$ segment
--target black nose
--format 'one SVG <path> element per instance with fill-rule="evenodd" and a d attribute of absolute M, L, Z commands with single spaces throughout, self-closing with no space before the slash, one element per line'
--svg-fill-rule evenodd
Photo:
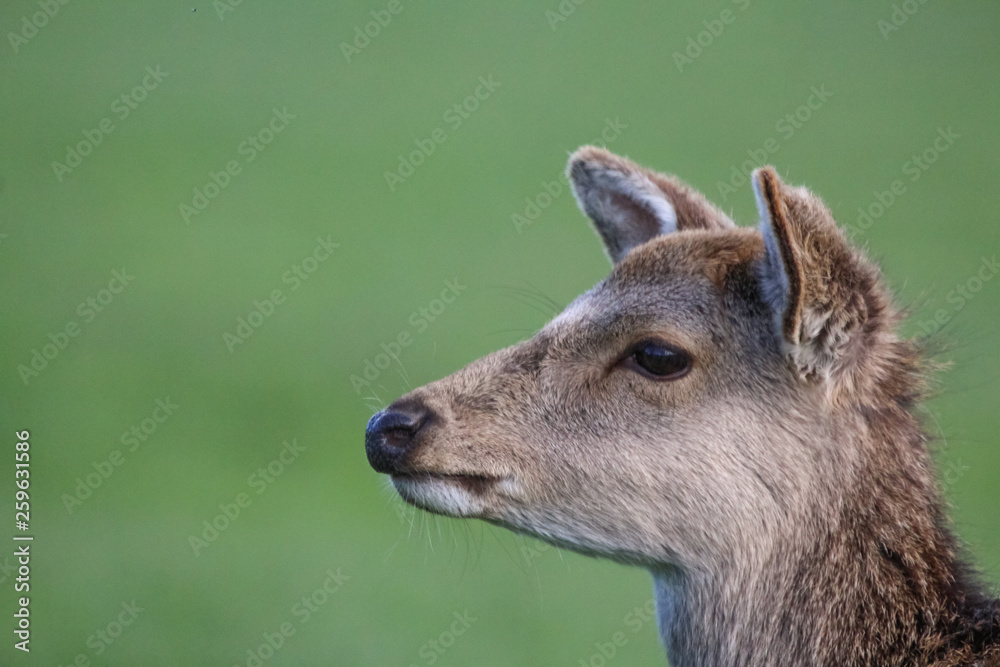
<path fill-rule="evenodd" d="M 412 403 L 391 406 L 385 410 L 374 415 L 369 421 L 366 429 L 365 446 L 369 463 L 377 472 L 390 474 L 398 471 L 398 464 L 404 456 L 413 446 L 418 432 L 428 421 L 430 413 L 423 405 Z"/>

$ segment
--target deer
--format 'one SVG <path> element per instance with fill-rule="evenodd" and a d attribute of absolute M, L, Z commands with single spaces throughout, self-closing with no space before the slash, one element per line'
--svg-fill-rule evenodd
<path fill-rule="evenodd" d="M 760 218 L 757 227 L 739 227 L 705 196 L 674 176 L 658 173 L 598 147 L 584 145 L 570 156 L 566 174 L 580 209 L 589 217 L 613 265 L 610 274 L 527 340 L 483 357 L 449 376 L 411 391 L 372 417 L 364 435 L 367 460 L 407 503 L 442 516 L 479 519 L 572 551 L 647 569 L 652 575 L 659 635 L 672 667 L 760 665 L 910 666 L 1000 665 L 1000 603 L 972 569 L 947 519 L 943 492 L 935 474 L 933 443 L 918 412 L 937 366 L 924 339 L 907 339 L 898 332 L 904 316 L 879 268 L 851 243 L 821 199 L 807 188 L 785 184 L 772 166 L 759 167 L 750 176 Z"/>

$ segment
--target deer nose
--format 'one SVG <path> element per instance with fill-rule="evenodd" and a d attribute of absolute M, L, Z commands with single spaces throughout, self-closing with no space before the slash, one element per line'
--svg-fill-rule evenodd
<path fill-rule="evenodd" d="M 421 404 L 408 403 L 398 406 L 392 406 L 374 415 L 369 421 L 366 429 L 365 444 L 366 452 L 369 463 L 377 472 L 391 474 L 399 471 L 397 466 L 406 453 L 412 449 L 418 433 L 430 418 L 430 411 Z"/>

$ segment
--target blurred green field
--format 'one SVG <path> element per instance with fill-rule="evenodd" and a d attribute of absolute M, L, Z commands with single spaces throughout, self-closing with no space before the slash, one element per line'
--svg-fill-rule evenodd
<path fill-rule="evenodd" d="M 0 357 L 0 497 L 11 536 L 15 430 L 30 429 L 32 494 L 31 655 L 14 650 L 12 546 L 0 551 L 1 664 L 205 665 L 601 665 L 600 645 L 622 631 L 628 641 L 607 664 L 665 664 L 654 626 L 642 610 L 652 594 L 647 573 L 565 553 L 478 523 L 454 522 L 405 509 L 363 456 L 363 428 L 372 411 L 402 393 L 528 335 L 609 270 L 599 244 L 558 177 L 570 150 L 604 136 L 610 149 L 693 182 L 744 224 L 757 222 L 752 192 L 737 176 L 742 162 L 764 156 L 789 182 L 809 184 L 879 260 L 922 332 L 937 315 L 954 364 L 928 408 L 957 528 L 989 581 L 1000 582 L 998 406 L 1000 402 L 1000 279 L 972 282 L 983 262 L 1000 253 L 997 208 L 1000 5 L 988 2 L 872 3 L 617 3 L 262 2 L 58 3 L 12 0 L 0 6 L 0 274 Z M 390 368 L 377 369 L 378 355 L 406 332 L 412 341 Z M 460 284 L 459 296 L 442 310 L 435 302 L 448 280 Z M 488 97 L 470 102 L 482 78 L 493 81 Z M 375 37 L 357 37 L 381 19 Z"/>

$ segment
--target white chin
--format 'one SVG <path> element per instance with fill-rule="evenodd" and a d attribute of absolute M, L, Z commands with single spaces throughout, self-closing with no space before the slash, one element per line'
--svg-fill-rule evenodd
<path fill-rule="evenodd" d="M 391 480 L 394 487 L 403 499 L 423 509 L 436 513 L 454 517 L 475 517 L 481 515 L 483 508 L 483 500 L 472 493 L 458 480 L 438 477 L 423 476 L 417 477 L 392 475 Z"/>

